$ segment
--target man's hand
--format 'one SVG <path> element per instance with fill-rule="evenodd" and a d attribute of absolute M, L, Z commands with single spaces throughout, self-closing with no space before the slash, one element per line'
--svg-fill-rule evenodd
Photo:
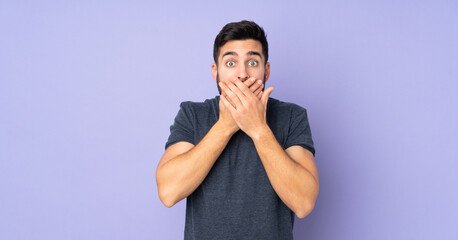
<path fill-rule="evenodd" d="M 222 99 L 226 98 L 226 92 L 222 91 L 219 103 L 219 107 L 220 111 L 219 116 L 219 121 L 226 126 L 226 127 L 232 134 L 236 132 L 240 129 L 239 127 L 233 118 L 229 110 L 224 104 L 223 105 Z M 257 96 L 260 99 L 262 95 L 263 83 L 261 82 L 255 81 L 257 80 L 253 77 L 244 81 L 243 83 L 249 91 L 251 91 L 253 95 Z M 235 79 L 232 81 L 237 81 L 236 80 L 240 82 L 237 78 L 233 78 Z M 234 108 L 235 106 L 230 101 L 229 99 L 230 104 L 232 104 Z"/>
<path fill-rule="evenodd" d="M 262 92 L 254 93 L 243 83 L 237 79 L 232 82 L 227 84 L 222 82 L 219 83 L 222 91 L 221 99 L 220 99 L 227 110 L 229 110 L 237 126 L 249 136 L 252 138 L 260 134 L 267 127 L 266 118 L 266 111 L 268 99 L 273 90 L 273 87 L 269 87 L 266 91 Z M 255 83 L 262 84 L 262 80 L 257 80 Z"/>

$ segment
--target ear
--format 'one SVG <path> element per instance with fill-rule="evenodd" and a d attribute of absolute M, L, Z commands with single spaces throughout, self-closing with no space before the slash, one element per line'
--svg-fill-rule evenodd
<path fill-rule="evenodd" d="M 216 63 L 212 63 L 211 67 L 212 73 L 213 78 L 216 83 L 217 81 L 217 67 Z"/>
<path fill-rule="evenodd" d="M 267 82 L 270 76 L 270 62 L 267 62 L 265 68 L 265 74 L 266 78 L 265 76 L 266 80 L 265 81 Z"/>

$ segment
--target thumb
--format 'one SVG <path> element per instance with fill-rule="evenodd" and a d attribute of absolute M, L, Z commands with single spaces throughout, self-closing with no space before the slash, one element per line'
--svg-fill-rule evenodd
<path fill-rule="evenodd" d="M 271 93 L 272 93 L 274 89 L 273 87 L 270 87 L 264 91 L 261 97 L 261 101 L 266 107 L 268 99 Z"/>

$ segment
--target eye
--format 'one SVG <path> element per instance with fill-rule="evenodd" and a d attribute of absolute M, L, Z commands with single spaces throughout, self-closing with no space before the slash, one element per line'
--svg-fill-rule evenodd
<path fill-rule="evenodd" d="M 249 61 L 248 65 L 251 66 L 257 66 L 258 64 L 258 62 L 253 60 L 251 61 Z"/>
<path fill-rule="evenodd" d="M 231 67 L 235 65 L 235 62 L 233 61 L 228 61 L 227 63 L 226 61 L 226 66 Z"/>

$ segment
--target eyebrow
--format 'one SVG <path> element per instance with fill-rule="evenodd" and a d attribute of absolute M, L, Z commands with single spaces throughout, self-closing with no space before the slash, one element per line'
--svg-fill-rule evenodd
<path fill-rule="evenodd" d="M 249 50 L 248 55 L 252 55 L 250 56 L 255 55 L 256 55 L 260 57 L 261 58 L 262 58 L 261 54 L 258 52 L 254 51 L 250 51 Z"/>
<path fill-rule="evenodd" d="M 261 58 L 262 58 L 261 54 L 259 52 L 255 51 L 249 51 L 247 54 L 251 56 L 255 55 L 260 57 Z M 231 51 L 227 52 L 225 52 L 222 56 L 221 58 L 223 58 L 228 55 L 232 55 L 237 56 L 239 55 L 235 52 Z"/>
<path fill-rule="evenodd" d="M 223 58 L 228 55 L 233 55 L 238 56 L 238 54 L 234 52 L 230 51 L 229 52 L 225 52 L 222 56 L 221 58 Z"/>

